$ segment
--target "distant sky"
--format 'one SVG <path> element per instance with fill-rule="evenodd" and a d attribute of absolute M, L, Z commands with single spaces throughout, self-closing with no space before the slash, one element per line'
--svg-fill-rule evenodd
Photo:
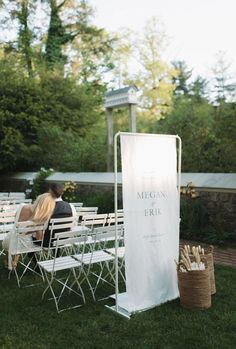
<path fill-rule="evenodd" d="M 236 73 L 236 0 L 90 0 L 90 4 L 95 8 L 95 24 L 110 31 L 117 31 L 122 27 L 128 27 L 135 30 L 141 31 L 146 21 L 153 16 L 158 17 L 164 25 L 166 32 L 169 37 L 169 47 L 167 52 L 167 56 L 170 61 L 180 59 L 186 61 L 190 68 L 193 68 L 195 75 L 199 74 L 206 77 L 210 75 L 210 71 L 216 60 L 216 53 L 219 51 L 224 51 L 228 62 L 232 63 L 232 71 Z"/>

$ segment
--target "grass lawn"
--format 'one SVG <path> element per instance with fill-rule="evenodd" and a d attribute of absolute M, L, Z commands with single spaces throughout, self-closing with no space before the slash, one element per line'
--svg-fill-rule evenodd
<path fill-rule="evenodd" d="M 0 269 L 0 349 L 42 349 L 89 348 L 104 349 L 109 348 L 162 349 L 236 349 L 236 269 L 216 266 L 216 281 L 217 293 L 212 299 L 212 307 L 207 310 L 186 310 L 181 307 L 178 300 L 173 301 L 145 312 L 134 315 L 128 320 L 105 308 L 104 304 L 113 303 L 109 300 L 94 303 L 90 300 L 85 306 L 58 314 L 52 301 L 45 300 L 41 301 L 42 287 L 33 287 L 18 289 L 14 275 L 9 281 L 7 275 L 1 264 Z M 107 291 L 104 285 L 100 284 L 99 292 L 101 296 Z"/>

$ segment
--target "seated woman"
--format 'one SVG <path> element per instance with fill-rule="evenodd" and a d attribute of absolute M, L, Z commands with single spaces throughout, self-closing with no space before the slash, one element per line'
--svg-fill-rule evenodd
<path fill-rule="evenodd" d="M 15 221 L 14 225 L 16 226 L 18 222 L 22 222 L 27 221 L 35 223 L 40 223 L 45 224 L 50 218 L 55 208 L 55 197 L 50 193 L 45 193 L 38 196 L 33 205 L 21 204 L 16 213 Z M 43 240 L 43 231 L 34 232 L 34 236 L 30 235 L 25 235 L 21 237 L 20 243 L 23 245 L 27 244 L 32 243 L 33 240 Z M 13 231 L 8 233 L 3 241 L 2 246 L 7 253 L 9 250 L 10 242 L 11 240 L 11 249 L 14 249 L 14 245 L 16 246 L 17 243 L 16 238 L 14 241 L 14 228 Z M 17 264 L 19 259 L 19 254 L 14 261 L 14 268 Z M 5 267 L 8 267 L 7 257 L 4 263 Z"/>

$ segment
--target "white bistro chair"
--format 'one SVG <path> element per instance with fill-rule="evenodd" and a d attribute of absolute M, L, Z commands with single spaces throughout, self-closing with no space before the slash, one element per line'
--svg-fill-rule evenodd
<path fill-rule="evenodd" d="M 84 216 L 88 215 L 92 215 L 97 214 L 98 208 L 99 207 L 80 207 L 77 212 L 78 221 L 81 222 L 81 220 L 82 220 Z"/>
<path fill-rule="evenodd" d="M 36 240 L 36 232 L 44 232 L 45 228 L 45 224 L 39 223 L 35 223 L 31 221 L 26 221 L 24 222 L 18 222 L 10 233 L 9 238 L 8 263 L 8 268 L 10 271 L 9 278 L 12 271 L 13 271 L 16 277 L 18 286 L 20 288 L 22 279 L 28 270 L 29 271 L 38 275 L 42 276 L 37 269 L 37 261 L 41 259 L 42 253 L 42 240 Z"/>
<path fill-rule="evenodd" d="M 55 247 L 53 244 L 54 240 L 55 242 L 56 237 L 55 237 L 57 233 L 64 233 L 76 229 L 76 226 L 77 222 L 75 222 L 75 218 L 72 216 L 68 217 L 62 218 L 51 218 L 49 222 L 48 226 L 46 230 L 47 237 L 47 239 L 45 235 L 43 246 L 44 254 L 43 253 L 44 259 L 49 259 L 52 255 L 54 253 Z M 67 251 L 68 255 L 70 252 L 71 246 L 69 243 Z M 64 247 L 63 251 L 66 251 Z"/>
<path fill-rule="evenodd" d="M 107 219 L 107 224 L 108 226 L 113 225 L 114 225 L 116 221 L 115 220 L 115 213 L 109 213 Z M 117 212 L 117 223 L 119 224 L 123 224 L 124 222 L 124 215 L 122 210 L 121 212 Z"/>
<path fill-rule="evenodd" d="M 81 244 L 83 249 L 84 249 L 87 237 L 87 232 L 83 233 L 80 229 L 76 234 L 76 230 L 62 233 L 56 233 L 53 241 L 54 255 L 51 259 L 38 262 L 38 265 L 42 271 L 45 277 L 47 284 L 45 289 L 42 295 L 42 300 L 48 290 L 50 291 L 54 301 L 58 313 L 59 313 L 65 310 L 76 308 L 81 306 L 80 303 L 72 306 L 68 306 L 64 308 L 61 307 L 62 297 L 65 291 L 69 291 L 69 297 L 73 292 L 77 296 L 81 296 L 84 304 L 85 302 L 85 298 L 83 290 L 81 286 L 80 279 L 82 268 L 82 263 L 69 255 L 62 256 L 58 257 L 58 252 L 68 248 L 68 245 L 72 246 L 75 244 Z"/>
<path fill-rule="evenodd" d="M 5 238 L 7 234 L 7 233 L 12 231 L 14 227 L 15 218 L 16 214 L 16 209 L 13 210 L 3 211 L 0 212 L 0 241 L 1 245 L 2 243 Z M 0 255 L 4 254 L 4 249 L 1 249 L 0 251 Z"/>
<path fill-rule="evenodd" d="M 88 214 L 83 216 L 81 221 L 81 225 L 88 226 L 86 227 L 93 228 L 95 226 L 100 226 L 104 227 L 106 225 L 107 219 L 107 214 Z"/>
<path fill-rule="evenodd" d="M 95 301 L 95 293 L 100 282 L 104 282 L 114 287 L 115 283 L 114 272 L 113 274 L 115 257 L 111 254 L 105 251 L 110 245 L 114 246 L 115 236 L 115 227 L 114 226 L 110 227 L 95 227 L 92 232 L 92 234 L 88 240 L 90 247 L 90 252 L 76 254 L 71 256 L 82 263 L 82 270 L 86 278 L 89 279 L 90 285 L 90 275 L 96 279 L 95 285 L 89 289 L 92 291 L 92 295 Z M 123 228 L 121 225 L 117 231 L 118 239 L 120 234 L 122 236 Z"/>

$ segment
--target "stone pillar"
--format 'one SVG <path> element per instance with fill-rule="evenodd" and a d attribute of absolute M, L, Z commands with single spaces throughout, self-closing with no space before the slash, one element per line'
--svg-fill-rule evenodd
<path fill-rule="evenodd" d="M 136 105 L 134 104 L 129 104 L 129 130 L 130 132 L 134 132 L 135 134 L 136 130 Z"/>
<path fill-rule="evenodd" d="M 107 136 L 108 134 L 107 143 L 107 172 L 112 172 L 114 171 L 113 166 L 113 121 L 112 108 L 108 108 L 106 109 L 107 121 Z"/>

